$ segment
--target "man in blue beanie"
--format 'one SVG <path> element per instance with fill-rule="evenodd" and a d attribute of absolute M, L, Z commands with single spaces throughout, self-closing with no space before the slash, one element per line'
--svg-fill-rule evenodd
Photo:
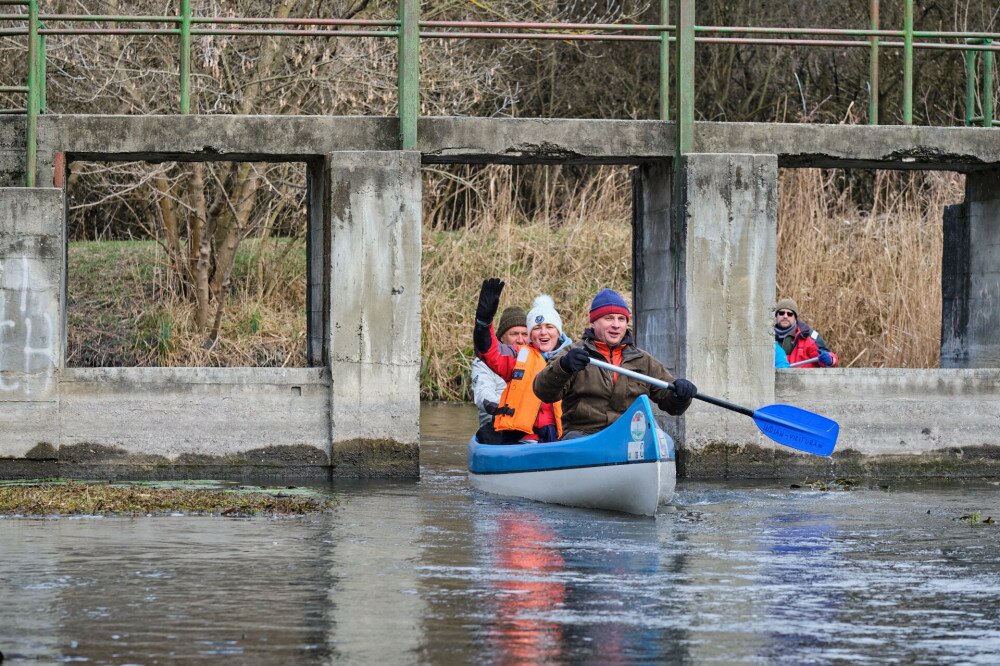
<path fill-rule="evenodd" d="M 554 357 L 533 381 L 533 391 L 544 402 L 562 401 L 562 418 L 564 438 L 594 433 L 608 426 L 624 413 L 639 395 L 646 394 L 659 408 L 672 415 L 680 415 L 687 409 L 697 392 L 695 385 L 684 379 L 676 379 L 649 353 L 635 346 L 629 327 L 631 312 L 623 297 L 616 291 L 605 288 L 598 292 L 590 305 L 590 320 L 592 327 L 585 330 L 582 339 Z M 650 386 L 643 382 L 590 365 L 591 357 L 674 384 L 674 391 Z"/>

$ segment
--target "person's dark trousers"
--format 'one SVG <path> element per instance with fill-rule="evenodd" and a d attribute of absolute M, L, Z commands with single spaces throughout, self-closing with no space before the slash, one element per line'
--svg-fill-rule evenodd
<path fill-rule="evenodd" d="M 489 423 L 481 427 L 476 434 L 476 438 L 478 442 L 486 444 L 517 444 L 524 435 L 524 433 L 517 431 L 497 431 L 493 428 L 493 424 Z"/>

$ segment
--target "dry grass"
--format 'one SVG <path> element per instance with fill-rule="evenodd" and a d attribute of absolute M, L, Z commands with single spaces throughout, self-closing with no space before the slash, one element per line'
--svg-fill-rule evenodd
<path fill-rule="evenodd" d="M 781 172 L 778 236 L 778 296 L 793 296 L 801 309 L 800 315 L 819 330 L 845 366 L 853 362 L 854 367 L 938 367 L 940 356 L 942 221 L 944 205 L 964 200 L 964 176 L 945 172 L 875 172 L 870 194 L 861 206 L 854 201 L 860 197 L 840 170 L 792 169 Z"/>
<path fill-rule="evenodd" d="M 77 367 L 134 366 L 223 366 L 302 367 L 306 365 L 305 277 L 304 247 L 302 241 L 246 239 L 240 248 L 219 339 L 213 346 L 194 324 L 194 305 L 174 293 L 167 285 L 165 252 L 153 241 L 70 242 L 68 269 L 68 320 L 67 365 Z"/>

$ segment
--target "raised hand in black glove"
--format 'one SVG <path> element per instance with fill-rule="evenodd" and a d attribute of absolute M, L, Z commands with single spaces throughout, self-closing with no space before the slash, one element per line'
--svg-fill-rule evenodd
<path fill-rule="evenodd" d="M 485 354 L 490 348 L 492 344 L 492 337 L 489 328 L 498 308 L 500 296 L 505 283 L 498 278 L 490 278 L 482 282 L 476 313 L 476 321 L 473 334 L 474 349 L 479 354 Z"/>
<path fill-rule="evenodd" d="M 698 391 L 696 386 L 690 381 L 680 378 L 682 379 L 677 379 L 673 382 L 674 392 L 678 399 L 687 400 L 694 398 Z"/>
<path fill-rule="evenodd" d="M 491 323 L 499 307 L 500 296 L 505 283 L 498 278 L 490 278 L 483 281 L 481 288 L 476 314 L 477 325 L 484 325 L 488 327 Z"/>
<path fill-rule="evenodd" d="M 583 347 L 572 347 L 560 360 L 560 365 L 563 370 L 570 373 L 575 373 L 585 368 L 590 362 L 590 358 L 588 353 Z"/>

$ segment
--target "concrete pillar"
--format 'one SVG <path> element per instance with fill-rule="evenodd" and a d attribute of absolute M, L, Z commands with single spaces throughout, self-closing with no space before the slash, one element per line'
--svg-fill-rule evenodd
<path fill-rule="evenodd" d="M 701 392 L 753 408 L 774 402 L 772 311 L 775 298 L 777 197 L 777 157 L 772 155 L 693 154 L 683 157 L 679 183 L 674 183 L 671 164 L 661 162 L 640 167 L 635 187 L 634 274 L 636 329 L 639 345 L 657 356 L 674 374 L 694 381 Z M 730 449 L 750 444 L 774 448 L 759 432 L 751 419 L 696 400 L 684 417 L 667 426 L 678 440 L 680 473 L 690 476 L 725 476 L 728 472 Z"/>
<path fill-rule="evenodd" d="M 34 188 L 0 188 L 0 457 L 21 457 L 41 443 L 58 442 L 58 386 L 56 374 L 61 366 L 63 339 L 62 297 L 64 280 L 63 265 L 64 209 L 62 190 Z"/>
<path fill-rule="evenodd" d="M 420 155 L 415 152 L 338 152 L 329 155 L 330 272 L 328 362 L 331 374 L 331 432 L 333 475 L 338 476 L 418 476 L 420 327 L 421 192 Z"/>
<path fill-rule="evenodd" d="M 968 173 L 965 203 L 945 208 L 942 262 L 942 309 L 941 368 L 1000 368 L 1000 307 L 996 306 L 1000 298 L 1000 169 Z"/>

